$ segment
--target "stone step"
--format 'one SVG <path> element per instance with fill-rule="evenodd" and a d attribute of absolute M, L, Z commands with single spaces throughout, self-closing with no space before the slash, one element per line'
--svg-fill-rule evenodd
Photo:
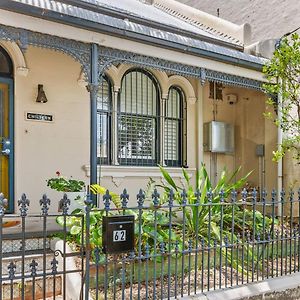
<path fill-rule="evenodd" d="M 43 293 L 44 289 L 43 282 L 43 278 L 35 278 L 35 280 L 29 279 L 25 279 L 25 300 L 38 299 L 43 299 Z M 22 300 L 21 289 L 21 280 L 14 280 L 13 283 L 5 280 L 2 284 L 2 300 L 10 300 L 12 299 L 17 300 Z M 60 276 L 56 276 L 54 280 L 53 276 L 47 276 L 46 281 L 46 297 L 52 300 L 55 293 L 55 296 L 60 296 L 62 293 L 62 281 Z M 33 286 L 35 290 L 34 297 L 33 295 Z M 54 289 L 54 283 L 55 281 L 55 292 Z M 54 297 L 57 299 L 61 299 L 62 298 Z"/>
<path fill-rule="evenodd" d="M 22 264 L 22 256 L 20 255 L 18 256 L 13 256 L 3 257 L 2 260 L 2 276 L 7 276 L 9 271 L 8 267 L 12 261 L 16 266 L 16 270 L 15 273 L 17 274 L 21 274 Z M 31 264 L 33 260 L 37 263 L 36 269 L 37 273 L 44 271 L 43 268 L 43 262 L 44 258 L 43 254 L 34 254 L 28 255 L 26 254 L 24 258 L 25 272 L 30 274 L 31 272 L 30 264 Z M 54 256 L 54 252 L 50 252 L 45 254 L 46 267 L 45 271 L 51 271 L 51 261 L 52 263 Z"/>

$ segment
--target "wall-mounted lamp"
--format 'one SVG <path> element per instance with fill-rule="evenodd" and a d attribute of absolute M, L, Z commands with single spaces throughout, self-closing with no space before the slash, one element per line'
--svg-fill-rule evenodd
<path fill-rule="evenodd" d="M 42 84 L 38 84 L 38 94 L 36 100 L 36 102 L 41 103 L 46 103 L 48 100 L 45 93 L 43 89 L 43 85 Z"/>

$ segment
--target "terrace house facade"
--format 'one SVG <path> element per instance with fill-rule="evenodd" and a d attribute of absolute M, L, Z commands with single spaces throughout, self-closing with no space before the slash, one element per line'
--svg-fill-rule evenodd
<path fill-rule="evenodd" d="M 276 147 L 277 131 L 263 116 L 266 98 L 261 89 L 263 78 L 261 69 L 266 59 L 246 53 L 252 37 L 250 24 L 237 25 L 171 0 L 140 1 L 136 0 L 57 0 L 53 1 L 13 0 L 3 0 L 0 4 L 0 136 L 2 144 L 0 158 L 0 189 L 9 200 L 9 212 L 15 213 L 17 198 L 25 191 L 31 200 L 30 212 L 40 211 L 38 198 L 45 191 L 50 198 L 58 194 L 46 188 L 46 180 L 59 171 L 64 175 L 83 180 L 88 184 L 97 182 L 112 191 L 119 193 L 126 187 L 131 195 L 136 193 L 138 188 L 146 186 L 150 176 L 158 182 L 162 179 L 157 164 L 165 166 L 178 183 L 182 178 L 181 167 L 186 168 L 191 178 L 204 161 L 212 178 L 217 178 L 224 167 L 233 170 L 242 165 L 242 174 L 254 170 L 249 179 L 249 186 L 271 189 L 276 186 L 277 169 L 272 160 L 272 150 Z M 229 148 L 214 151 L 208 144 L 204 128 L 214 128 L 210 121 L 217 121 L 223 130 L 217 141 L 232 139 Z M 226 127 L 232 133 L 226 136 Z"/>

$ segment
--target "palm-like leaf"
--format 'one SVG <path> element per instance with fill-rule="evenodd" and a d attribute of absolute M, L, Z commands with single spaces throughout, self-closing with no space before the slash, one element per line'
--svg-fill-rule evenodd
<path fill-rule="evenodd" d="M 103 187 L 98 184 L 94 184 L 90 186 L 90 189 L 93 194 L 105 195 L 107 189 Z M 111 192 L 109 192 L 110 195 L 112 199 L 112 201 L 116 207 L 117 208 L 121 208 L 122 206 L 121 202 L 120 197 L 118 194 Z"/>

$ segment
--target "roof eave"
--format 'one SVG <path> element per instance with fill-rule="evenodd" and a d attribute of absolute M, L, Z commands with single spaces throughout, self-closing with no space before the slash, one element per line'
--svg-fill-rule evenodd
<path fill-rule="evenodd" d="M 194 47 L 190 47 L 186 45 L 152 37 L 151 36 L 123 29 L 119 29 L 108 25 L 96 23 L 91 21 L 78 18 L 48 10 L 43 9 L 38 7 L 34 7 L 8 0 L 2 0 L 0 3 L 0 9 L 2 9 L 51 21 L 53 21 L 72 26 L 96 32 L 110 34 L 115 36 L 124 38 L 153 45 L 156 45 L 165 48 L 189 54 L 211 59 L 218 61 L 223 62 L 250 69 L 260 71 L 262 70 L 263 63 L 254 62 L 206 50 Z"/>

